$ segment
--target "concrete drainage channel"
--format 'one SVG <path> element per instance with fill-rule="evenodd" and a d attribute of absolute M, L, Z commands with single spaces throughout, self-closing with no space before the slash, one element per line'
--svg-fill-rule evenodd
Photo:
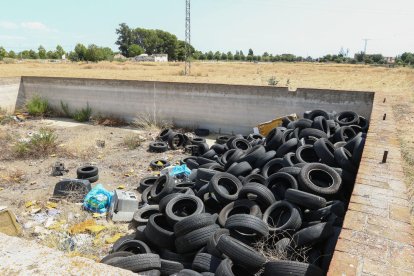
<path fill-rule="evenodd" d="M 111 253 L 101 261 L 107 264 L 137 272 L 170 275 L 326 275 L 340 231 L 362 153 L 369 121 L 353 112 L 328 113 L 320 109 L 305 113 L 304 119 L 292 121 L 285 117 L 282 126 L 274 128 L 264 137 L 258 134 L 229 136 L 220 136 L 210 148 L 201 137 L 186 139 L 183 135 L 168 129 L 161 132 L 156 147 L 150 144 L 151 149 L 165 151 L 168 143 L 170 148 L 183 147 L 194 155 L 181 160 L 192 171 L 187 175 L 183 172 L 175 174 L 167 170 L 159 177 L 148 177 L 141 180 L 140 189 L 143 195 L 140 207 L 135 213 L 133 219 L 137 227 L 136 233 L 122 238 L 115 243 Z"/>

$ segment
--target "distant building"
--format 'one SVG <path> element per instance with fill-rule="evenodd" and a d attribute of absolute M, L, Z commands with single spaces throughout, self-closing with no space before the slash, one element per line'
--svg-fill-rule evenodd
<path fill-rule="evenodd" d="M 120 60 L 124 60 L 127 58 L 121 54 L 116 54 L 115 56 L 114 54 L 114 59 Z"/>
<path fill-rule="evenodd" d="M 387 62 L 385 63 L 391 64 L 395 63 L 395 57 L 384 57 L 384 60 Z"/>
<path fill-rule="evenodd" d="M 168 54 L 154 54 L 152 55 L 142 54 L 140 55 L 135 57 L 131 60 L 138 62 L 168 62 Z"/>

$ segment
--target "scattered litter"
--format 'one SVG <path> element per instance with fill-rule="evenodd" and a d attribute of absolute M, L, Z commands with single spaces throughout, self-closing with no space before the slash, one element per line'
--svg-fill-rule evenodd
<path fill-rule="evenodd" d="M 45 223 L 44 224 L 45 228 L 48 228 L 54 224 L 55 222 L 53 217 L 48 217 Z"/>
<path fill-rule="evenodd" d="M 80 223 L 74 225 L 69 228 L 69 232 L 70 234 L 74 234 L 83 233 L 87 231 L 87 227 L 93 226 L 97 225 L 96 224 L 95 220 L 91 219 L 84 221 Z"/>
<path fill-rule="evenodd" d="M 57 203 L 48 201 L 46 204 L 46 208 L 50 209 L 54 209 L 59 205 Z"/>
<path fill-rule="evenodd" d="M 19 223 L 18 223 L 15 215 L 12 211 L 7 209 L 4 209 L 0 211 L 0 232 L 11 236 L 17 236 L 21 234 L 22 228 Z"/>
<path fill-rule="evenodd" d="M 25 203 L 25 207 L 28 208 L 36 204 L 36 201 L 28 201 Z"/>
<path fill-rule="evenodd" d="M 112 244 L 116 242 L 114 241 L 116 241 L 123 236 L 122 234 L 118 233 L 116 234 L 111 237 L 106 238 L 105 241 L 108 244 Z"/>
<path fill-rule="evenodd" d="M 101 218 L 106 216 L 106 213 L 101 213 L 103 214 L 97 213 L 93 213 L 92 217 L 95 218 Z"/>
<path fill-rule="evenodd" d="M 110 192 L 103 188 L 102 184 L 98 184 L 87 194 L 84 200 L 83 207 L 87 210 L 94 212 L 101 213 L 105 213 L 109 207 L 111 201 L 112 195 Z"/>
<path fill-rule="evenodd" d="M 125 189 L 125 186 L 124 185 L 120 185 L 116 188 L 119 189 Z"/>
<path fill-rule="evenodd" d="M 92 246 L 92 240 L 93 240 L 91 235 L 89 234 L 77 234 L 72 237 L 72 240 L 74 244 L 75 248 L 80 248 L 82 247 L 87 248 Z"/>
<path fill-rule="evenodd" d="M 111 202 L 110 209 L 109 213 L 112 220 L 119 222 L 128 222 L 132 220 L 134 212 L 138 209 L 138 200 L 134 192 L 128 192 L 120 190 L 115 190 L 115 192 Z"/>
<path fill-rule="evenodd" d="M 97 234 L 103 230 L 107 228 L 106 227 L 101 225 L 94 225 L 90 226 L 87 226 L 86 229 L 87 230 L 92 233 Z"/>
<path fill-rule="evenodd" d="M 52 167 L 52 176 L 63 176 L 63 174 L 68 172 L 69 170 L 66 169 L 64 163 L 60 162 L 56 162 Z"/>

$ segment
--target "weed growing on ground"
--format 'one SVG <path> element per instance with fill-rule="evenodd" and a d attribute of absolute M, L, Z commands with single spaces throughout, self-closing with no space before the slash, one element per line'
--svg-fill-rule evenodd
<path fill-rule="evenodd" d="M 277 85 L 279 81 L 277 80 L 275 76 L 273 76 L 269 78 L 268 81 L 268 85 L 272 86 L 276 86 Z"/>
<path fill-rule="evenodd" d="M 74 112 L 73 116 L 72 114 L 73 119 L 79 122 L 84 122 L 89 121 L 92 114 L 92 108 L 89 106 L 88 102 L 86 108 L 83 108 Z"/>
<path fill-rule="evenodd" d="M 170 128 L 172 127 L 172 123 L 168 121 L 160 119 L 159 120 L 159 116 L 156 115 L 154 116 L 148 113 L 144 113 L 140 114 L 131 122 L 132 126 L 146 130 L 151 131 L 158 131 L 161 129 Z"/>
<path fill-rule="evenodd" d="M 63 114 L 67 117 L 71 118 L 72 116 L 71 112 L 70 111 L 68 103 L 64 103 L 63 101 L 60 101 L 61 108 L 63 112 Z"/>
<path fill-rule="evenodd" d="M 11 170 L 6 170 L 4 173 L 0 173 L 0 178 L 1 182 L 8 184 L 19 184 L 26 180 L 25 175 L 23 171 L 18 169 L 15 169 Z"/>
<path fill-rule="evenodd" d="M 135 134 L 130 134 L 123 138 L 123 143 L 128 149 L 133 150 L 139 147 L 143 141 L 143 140 L 139 135 Z"/>
<path fill-rule="evenodd" d="M 47 100 L 36 95 L 32 98 L 26 103 L 26 107 L 28 111 L 29 114 L 33 116 L 43 116 L 47 114 L 50 110 L 49 104 Z"/>
<path fill-rule="evenodd" d="M 38 133 L 33 134 L 28 140 L 21 140 L 16 143 L 14 147 L 14 152 L 17 157 L 38 157 L 45 156 L 51 154 L 56 150 L 57 146 L 57 136 L 52 129 L 45 128 L 41 128 Z"/>

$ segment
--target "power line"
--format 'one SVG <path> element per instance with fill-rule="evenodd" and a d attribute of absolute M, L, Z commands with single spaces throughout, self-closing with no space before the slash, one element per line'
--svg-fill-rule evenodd
<path fill-rule="evenodd" d="M 364 46 L 364 55 L 366 55 L 367 44 L 369 40 L 373 40 L 372 39 L 366 38 L 362 39 L 365 41 Z"/>
<path fill-rule="evenodd" d="M 186 11 L 185 30 L 185 75 L 190 75 L 191 65 L 191 59 L 190 61 L 191 53 L 191 27 L 190 0 L 186 0 Z"/>

